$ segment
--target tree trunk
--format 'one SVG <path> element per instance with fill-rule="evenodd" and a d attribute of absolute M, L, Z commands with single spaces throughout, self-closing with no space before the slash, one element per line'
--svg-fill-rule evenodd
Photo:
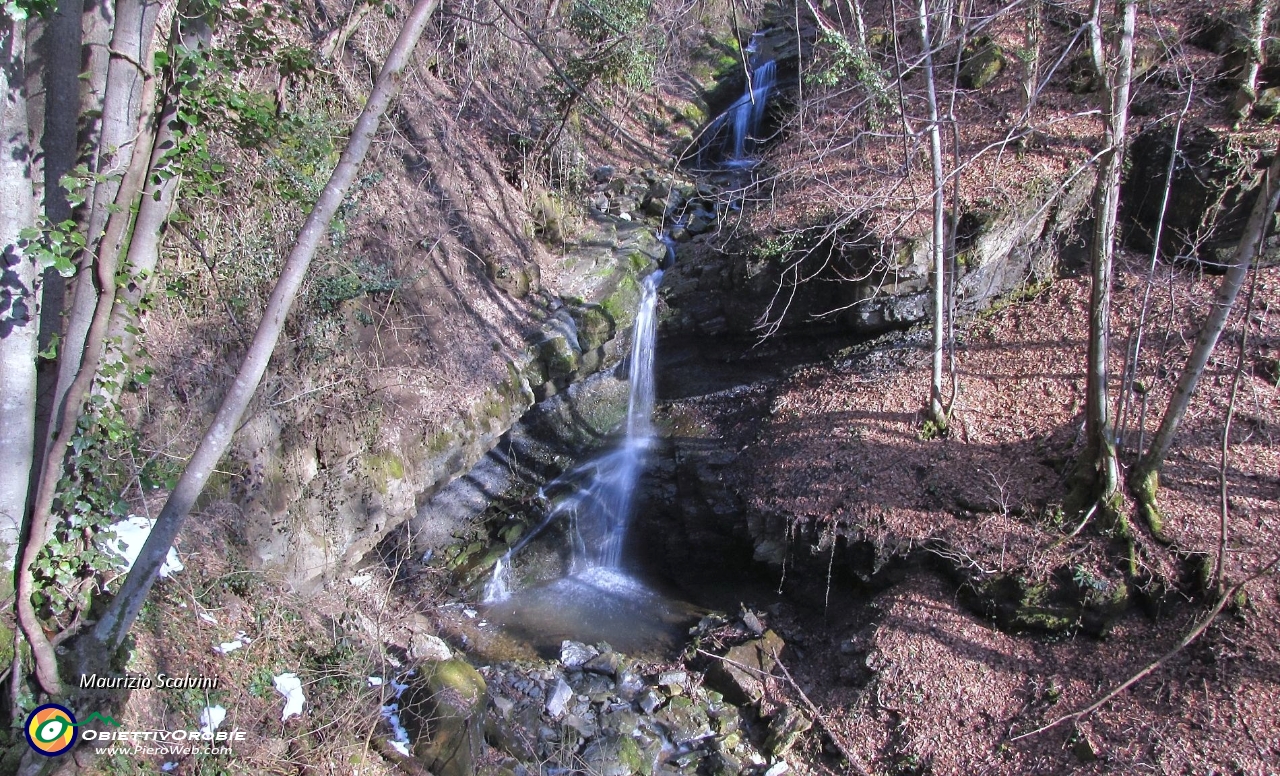
<path fill-rule="evenodd" d="M 943 361 L 946 324 L 945 241 L 945 183 L 934 68 L 931 50 L 932 42 L 929 31 L 929 13 L 927 0 L 920 0 L 918 9 L 920 33 L 924 49 L 924 62 L 929 118 L 930 161 L 932 166 L 933 200 L 932 238 L 933 294 L 932 365 L 929 409 L 930 419 L 939 433 L 945 430 L 946 420 L 942 399 Z"/>
<path fill-rule="evenodd" d="M 57 429 L 40 467 L 19 571 L 16 602 L 19 622 L 30 646 L 41 686 L 53 696 L 62 693 L 56 658 L 31 601 L 34 590 L 33 566 L 51 533 L 55 495 L 82 406 L 91 388 L 103 354 L 107 330 L 116 290 L 116 271 L 133 218 L 133 210 L 143 187 L 155 134 L 155 82 L 148 76 L 143 83 L 137 128 L 132 135 L 136 150 L 121 181 L 93 262 L 93 276 L 81 277 L 81 286 L 94 288 L 95 297 L 91 301 L 91 314 L 80 359 L 51 428 Z"/>
<path fill-rule="evenodd" d="M 55 225 L 73 218 L 73 212 L 59 181 L 76 166 L 79 151 L 77 140 L 81 101 L 80 71 L 82 47 L 83 0 L 61 0 L 47 22 L 40 49 L 40 56 L 43 63 L 44 119 L 40 142 L 44 163 L 43 210 L 47 219 Z M 39 343 L 42 352 L 52 346 L 55 334 L 60 336 L 66 281 L 57 270 L 50 268 L 43 273 Z M 37 366 L 37 398 L 34 460 L 40 461 L 44 454 L 58 371 L 56 360 L 40 360 Z"/>
<path fill-rule="evenodd" d="M 145 185 L 140 201 L 124 266 L 129 278 L 118 290 L 106 341 L 113 343 L 120 357 L 127 360 L 135 353 L 137 311 L 150 285 L 150 280 L 156 268 L 169 217 L 172 213 L 180 183 L 180 177 L 168 168 L 171 162 L 169 155 L 180 140 L 178 128 L 181 86 L 171 82 L 160 112 Z M 187 3 L 180 3 L 180 10 L 173 22 L 169 45 L 171 61 L 181 68 L 180 58 L 208 46 L 212 31 L 203 16 L 186 12 Z M 122 382 L 127 375 L 122 369 L 117 379 Z M 179 45 L 186 54 L 178 52 Z"/>
<path fill-rule="evenodd" d="M 85 230 L 86 244 L 78 273 L 72 284 L 71 301 L 61 349 L 49 431 L 50 438 L 59 432 L 58 422 L 64 413 L 66 395 L 86 356 L 85 343 L 95 312 L 99 292 L 91 264 L 120 186 L 119 178 L 129 167 L 137 141 L 135 134 L 138 125 L 139 109 L 149 77 L 158 12 L 166 0 L 119 0 L 115 8 L 100 127 L 96 140 L 97 156 L 93 172 L 111 177 L 96 183 L 89 201 Z"/>
<path fill-rule="evenodd" d="M 863 6 L 863 0 L 849 0 L 849 4 L 855 28 L 855 33 L 859 47 L 858 51 L 865 53 L 867 49 L 867 31 Z"/>
<path fill-rule="evenodd" d="M 25 22 L 11 20 L 6 13 L 0 12 L 0 135 L 0 251 L 0 367 L 0 564 L 0 596 L 7 597 L 13 586 L 16 555 L 25 513 L 34 445 L 34 422 L 39 301 L 39 275 L 36 259 L 25 252 L 20 232 L 34 224 L 34 191 L 31 162 L 35 152 L 30 141 L 25 90 Z"/>
<path fill-rule="evenodd" d="M 1087 365 L 1085 447 L 1079 467 L 1081 491 L 1077 500 L 1082 512 L 1100 501 L 1102 513 L 1123 523 L 1123 519 L 1112 506 L 1119 487 L 1119 469 L 1109 412 L 1109 354 L 1112 271 L 1120 183 L 1126 137 L 1137 0 L 1118 0 L 1116 14 L 1122 18 L 1114 68 L 1103 63 L 1103 74 L 1110 100 L 1105 113 L 1105 150 L 1101 159 L 1093 197 L 1095 220 L 1091 249 L 1091 285 Z M 1101 57 L 1095 52 L 1095 61 Z"/>
<path fill-rule="evenodd" d="M 228 446 L 263 376 L 290 309 L 318 246 L 328 233 L 331 222 L 370 147 L 383 114 L 398 91 L 402 73 L 438 0 L 418 0 L 393 46 L 339 162 L 299 234 L 266 307 L 262 320 L 236 377 L 213 422 L 195 450 L 117 596 L 106 607 L 94 629 L 78 641 L 76 651 L 80 665 L 102 665 L 121 647 L 156 577 L 166 555 L 201 490 Z"/>
<path fill-rule="evenodd" d="M 1280 147 L 1275 159 L 1266 173 L 1232 262 L 1219 287 L 1212 308 L 1201 329 L 1148 451 L 1130 473 L 1128 480 L 1129 487 L 1155 534 L 1161 535 L 1162 521 L 1156 501 L 1159 474 L 1206 365 L 1228 320 L 1233 305 L 1253 260 L 1259 252 L 1272 216 L 1280 202 Z"/>
<path fill-rule="evenodd" d="M 1257 99 L 1258 76 L 1264 57 L 1264 43 L 1267 38 L 1267 31 L 1272 9 L 1272 0 L 1252 0 L 1249 18 L 1249 33 L 1246 65 L 1240 84 L 1232 105 L 1232 111 L 1238 122 L 1248 118 Z"/>
<path fill-rule="evenodd" d="M 1042 0 L 1028 0 L 1025 12 L 1025 52 L 1022 62 L 1021 80 L 1023 120 L 1027 122 L 1034 106 L 1038 85 L 1041 46 L 1040 41 L 1042 29 Z"/>

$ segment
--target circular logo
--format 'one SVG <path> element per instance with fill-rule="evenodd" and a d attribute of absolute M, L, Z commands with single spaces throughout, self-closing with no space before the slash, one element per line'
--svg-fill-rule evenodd
<path fill-rule="evenodd" d="M 26 739 L 33 749 L 43 755 L 53 757 L 67 752 L 73 745 L 77 737 L 76 719 L 70 710 L 57 704 L 45 704 L 34 709 L 27 718 L 25 726 Z"/>

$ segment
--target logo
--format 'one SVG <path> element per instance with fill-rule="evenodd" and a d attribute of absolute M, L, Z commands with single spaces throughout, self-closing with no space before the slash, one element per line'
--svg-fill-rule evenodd
<path fill-rule="evenodd" d="M 74 716 L 70 710 L 57 704 L 45 704 L 34 709 L 27 718 L 25 728 L 26 739 L 33 750 L 45 756 L 54 757 L 67 752 L 75 743 L 77 736 L 77 724 Z"/>

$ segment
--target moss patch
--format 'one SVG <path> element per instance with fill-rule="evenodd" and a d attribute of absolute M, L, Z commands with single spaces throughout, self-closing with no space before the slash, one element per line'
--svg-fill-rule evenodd
<path fill-rule="evenodd" d="M 381 494 L 386 495 L 391 480 L 399 480 L 404 478 L 405 470 L 403 461 L 395 454 L 388 452 L 371 454 L 366 460 L 366 468 L 376 490 Z"/>

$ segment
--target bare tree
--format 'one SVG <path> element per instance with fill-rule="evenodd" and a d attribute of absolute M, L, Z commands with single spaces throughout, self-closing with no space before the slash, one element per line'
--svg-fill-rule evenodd
<path fill-rule="evenodd" d="M 1087 362 L 1085 444 L 1078 467 L 1077 503 L 1082 512 L 1101 502 L 1104 513 L 1111 511 L 1114 519 L 1122 519 L 1111 504 L 1119 490 L 1119 469 L 1109 412 L 1109 360 L 1112 270 L 1121 173 L 1125 149 L 1137 0 L 1118 0 L 1115 13 L 1120 19 L 1120 29 L 1114 45 L 1115 64 L 1107 64 L 1101 32 L 1101 0 L 1095 0 L 1090 28 L 1094 61 L 1102 77 L 1109 100 L 1104 107 L 1104 145 L 1093 195 L 1095 221 L 1091 247 L 1091 286 Z"/>
<path fill-rule="evenodd" d="M 940 431 L 945 429 L 947 421 L 942 399 L 943 368 L 945 343 L 947 290 L 945 274 L 945 176 L 943 166 L 941 136 L 930 30 L 928 0 L 920 0 L 918 8 L 920 33 L 924 49 L 923 61 L 929 116 L 930 161 L 932 170 L 933 202 L 931 254 L 933 269 L 933 297 L 932 364 L 929 411 L 932 423 Z M 946 9 L 949 18 L 951 11 L 949 4 Z"/>
<path fill-rule="evenodd" d="M 1159 474 L 1206 365 L 1216 346 L 1252 262 L 1259 253 L 1272 216 L 1280 202 L 1280 149 L 1276 149 L 1276 157 L 1265 174 L 1248 221 L 1229 267 L 1218 290 L 1210 312 L 1203 325 L 1182 372 L 1150 447 L 1129 474 L 1127 485 L 1156 536 L 1162 535 L 1163 522 L 1157 504 Z"/>

